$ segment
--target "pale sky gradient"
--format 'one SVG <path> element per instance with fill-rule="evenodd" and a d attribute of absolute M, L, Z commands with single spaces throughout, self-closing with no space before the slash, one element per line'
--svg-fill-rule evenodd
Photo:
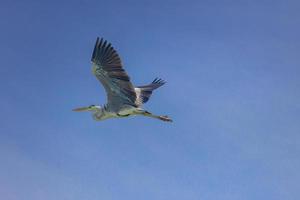
<path fill-rule="evenodd" d="M 7 200 L 193 200 L 300 200 L 300 58 L 300 1 L 267 0 L 223 1 L 153 1 L 99 1 L 76 0 L 72 1 L 43 1 L 1 0 L 0 5 L 0 98 L 0 199 Z M 90 57 L 97 36 L 103 37 L 111 42 L 118 51 L 127 71 L 136 85 L 148 83 L 156 77 L 164 78 L 168 83 L 156 91 L 145 107 L 153 113 L 170 115 L 175 121 L 171 124 L 152 119 L 140 117 L 95 122 L 88 113 L 71 113 L 73 107 L 105 103 L 106 99 L 103 88 L 91 73 Z"/>

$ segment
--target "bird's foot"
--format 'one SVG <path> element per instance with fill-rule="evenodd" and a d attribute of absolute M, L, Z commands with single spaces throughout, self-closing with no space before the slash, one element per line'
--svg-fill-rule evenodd
<path fill-rule="evenodd" d="M 163 121 L 169 122 L 173 122 L 173 120 L 167 116 L 166 115 L 164 116 L 159 116 L 159 119 Z"/>

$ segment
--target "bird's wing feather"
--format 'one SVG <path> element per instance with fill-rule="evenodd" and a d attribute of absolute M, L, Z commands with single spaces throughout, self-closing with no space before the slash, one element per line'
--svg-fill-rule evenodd
<path fill-rule="evenodd" d="M 118 54 L 111 45 L 105 40 L 97 38 L 97 40 L 93 52 L 91 60 L 93 64 L 93 73 L 102 84 L 106 91 L 108 104 L 109 106 L 120 107 L 125 104 L 135 105 L 136 98 L 136 94 L 133 86 L 131 82 L 130 83 L 130 78 L 122 67 L 121 59 Z"/>

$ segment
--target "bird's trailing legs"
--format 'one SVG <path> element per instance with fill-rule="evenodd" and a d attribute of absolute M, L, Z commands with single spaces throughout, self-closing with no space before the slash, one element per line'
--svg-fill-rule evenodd
<path fill-rule="evenodd" d="M 139 110 L 136 114 L 142 115 L 145 116 L 154 118 L 164 121 L 169 122 L 173 122 L 173 120 L 169 118 L 169 117 L 165 115 L 163 116 L 155 115 L 145 110 Z"/>

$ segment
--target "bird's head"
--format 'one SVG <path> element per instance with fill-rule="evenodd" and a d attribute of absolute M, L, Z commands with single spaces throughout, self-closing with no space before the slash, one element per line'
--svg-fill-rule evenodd
<path fill-rule="evenodd" d="M 92 115 L 94 120 L 98 121 L 103 120 L 108 118 L 108 117 L 105 113 L 104 109 L 100 106 L 92 105 L 86 107 L 82 107 L 74 109 L 72 110 L 78 112 L 89 111 L 93 113 Z"/>
<path fill-rule="evenodd" d="M 78 112 L 89 111 L 96 112 L 101 110 L 101 107 L 99 106 L 93 105 L 89 105 L 91 106 L 76 108 L 72 110 Z"/>

